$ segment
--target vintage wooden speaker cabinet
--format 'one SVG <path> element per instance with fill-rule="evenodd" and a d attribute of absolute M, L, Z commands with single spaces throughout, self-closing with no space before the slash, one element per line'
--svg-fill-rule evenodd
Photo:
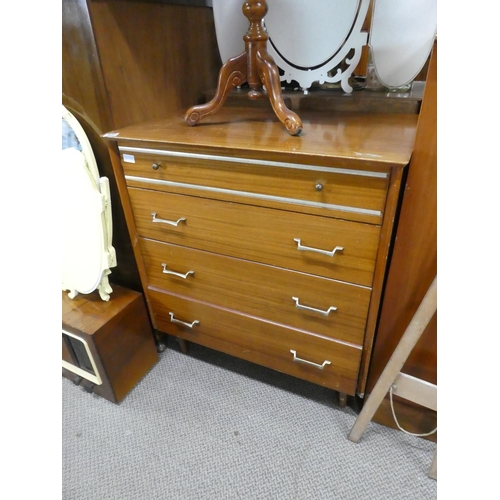
<path fill-rule="evenodd" d="M 63 376 L 82 386 L 89 392 L 95 393 L 115 403 L 119 403 L 157 362 L 158 357 L 150 323 L 142 294 L 113 284 L 113 292 L 109 301 L 102 301 L 97 291 L 87 295 L 80 294 L 71 300 L 66 292 L 62 292 L 62 368 Z"/>
<path fill-rule="evenodd" d="M 181 112 L 166 119 L 120 129 L 106 134 L 120 193 L 152 321 L 156 329 L 185 341 L 192 341 L 339 391 L 342 400 L 364 390 L 403 172 L 411 156 L 418 114 L 299 112 L 305 128 L 299 137 L 289 135 L 270 108 L 224 107 L 196 127 L 188 127 Z"/>

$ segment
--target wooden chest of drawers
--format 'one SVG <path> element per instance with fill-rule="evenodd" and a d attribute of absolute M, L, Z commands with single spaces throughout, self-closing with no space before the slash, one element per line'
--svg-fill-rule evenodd
<path fill-rule="evenodd" d="M 363 393 L 366 380 L 402 176 L 411 154 L 418 115 L 404 115 L 300 113 L 305 129 L 300 137 L 290 137 L 270 109 L 226 108 L 196 127 L 188 128 L 180 114 L 164 120 L 121 129 L 106 134 L 125 213 L 152 321 L 157 331 L 195 342 L 330 388 L 345 394 Z"/>

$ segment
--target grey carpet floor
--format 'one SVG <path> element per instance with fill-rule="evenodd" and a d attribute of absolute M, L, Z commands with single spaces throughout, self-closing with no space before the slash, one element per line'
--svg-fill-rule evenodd
<path fill-rule="evenodd" d="M 187 355 L 180 352 L 176 341 L 169 339 L 167 350 L 161 354 L 159 362 L 118 406 L 88 392 L 62 378 L 62 500 L 141 500 L 266 499 L 424 500 L 437 498 L 437 482 L 426 476 L 436 444 L 371 422 L 358 444 L 350 442 L 347 436 L 356 418 L 353 408 L 338 408 L 336 392 L 192 344 Z"/>

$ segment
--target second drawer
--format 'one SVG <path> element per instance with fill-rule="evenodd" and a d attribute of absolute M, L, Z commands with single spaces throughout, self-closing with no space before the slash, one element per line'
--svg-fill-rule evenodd
<path fill-rule="evenodd" d="M 363 341 L 371 289 L 271 266 L 259 264 L 184 247 L 140 238 L 149 284 L 175 293 L 262 318 L 270 321 L 360 345 Z"/>

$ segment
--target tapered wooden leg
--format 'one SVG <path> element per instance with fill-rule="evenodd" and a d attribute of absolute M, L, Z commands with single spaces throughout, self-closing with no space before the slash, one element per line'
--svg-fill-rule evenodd
<path fill-rule="evenodd" d="M 188 350 L 188 343 L 186 340 L 179 338 L 177 338 L 177 340 L 181 349 L 181 351 L 185 354 L 187 354 Z"/>
<path fill-rule="evenodd" d="M 161 352 L 165 351 L 166 347 L 165 343 L 163 341 L 162 335 L 156 330 L 153 331 L 156 349 L 158 353 L 163 353 Z"/>
<path fill-rule="evenodd" d="M 246 81 L 247 61 L 247 54 L 245 52 L 237 56 L 230 59 L 223 65 L 220 71 L 216 93 L 212 100 L 205 104 L 193 106 L 186 112 L 184 120 L 191 126 L 194 126 L 204 117 L 214 113 L 223 105 L 229 93 L 233 87 L 241 85 Z"/>
<path fill-rule="evenodd" d="M 302 122 L 296 113 L 286 107 L 282 94 L 280 77 L 278 69 L 273 59 L 262 47 L 256 54 L 256 63 L 260 78 L 265 86 L 272 106 L 275 113 L 290 134 L 295 136 L 300 134 L 302 130 Z"/>
<path fill-rule="evenodd" d="M 433 479 L 437 480 L 437 447 L 434 455 L 430 468 L 428 472 L 428 476 Z"/>
<path fill-rule="evenodd" d="M 345 408 L 347 404 L 347 394 L 339 392 L 339 404 L 340 408 Z"/>

